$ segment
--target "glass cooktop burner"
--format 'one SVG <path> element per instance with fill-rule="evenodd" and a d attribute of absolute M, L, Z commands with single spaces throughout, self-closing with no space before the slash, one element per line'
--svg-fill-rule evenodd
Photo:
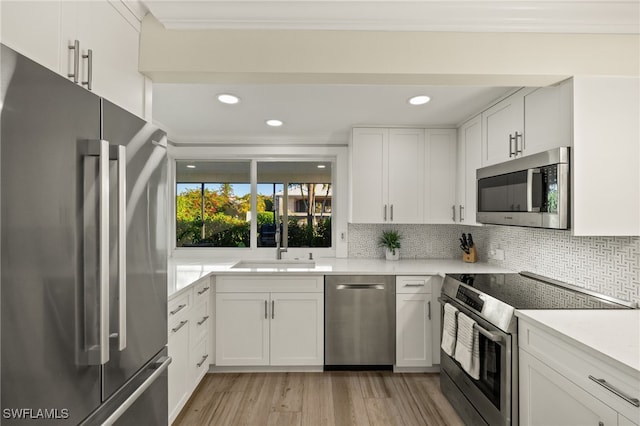
<path fill-rule="evenodd" d="M 513 274 L 488 274 L 456 275 L 452 277 L 482 293 L 489 295 L 517 309 L 628 309 L 629 307 L 569 288 L 541 281 L 515 273 Z"/>

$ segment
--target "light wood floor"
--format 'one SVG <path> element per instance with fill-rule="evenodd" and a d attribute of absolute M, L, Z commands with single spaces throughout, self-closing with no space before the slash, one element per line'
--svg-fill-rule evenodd
<path fill-rule="evenodd" d="M 396 374 L 387 371 L 375 372 L 361 372 L 207 374 L 175 422 L 173 426 L 194 425 L 300 426 L 393 425 L 459 425 L 463 424 L 439 389 L 439 376 L 435 374 Z"/>

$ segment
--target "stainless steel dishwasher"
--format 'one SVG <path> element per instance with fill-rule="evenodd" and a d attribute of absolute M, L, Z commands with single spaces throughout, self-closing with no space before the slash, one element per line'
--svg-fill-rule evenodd
<path fill-rule="evenodd" d="M 391 367 L 395 361 L 395 276 L 374 276 L 325 276 L 325 369 L 347 368 L 351 366 L 362 368 L 380 368 Z"/>

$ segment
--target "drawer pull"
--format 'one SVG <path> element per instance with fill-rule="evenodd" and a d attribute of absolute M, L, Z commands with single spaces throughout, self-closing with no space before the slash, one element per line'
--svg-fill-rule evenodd
<path fill-rule="evenodd" d="M 611 384 L 607 383 L 605 379 L 599 379 L 589 374 L 588 378 L 623 399 L 636 407 L 640 407 L 640 400 L 636 398 L 629 397 L 619 390 L 613 386 Z"/>
<path fill-rule="evenodd" d="M 178 331 L 185 325 L 188 323 L 188 320 L 182 320 L 177 327 L 173 328 L 172 327 L 172 332 L 174 333 Z"/>
<path fill-rule="evenodd" d="M 180 304 L 175 310 L 171 311 L 170 310 L 170 315 L 174 315 L 183 309 L 188 305 L 185 304 Z"/>
<path fill-rule="evenodd" d="M 207 354 L 205 355 L 204 355 L 199 363 L 197 363 L 197 367 L 200 368 L 206 360 L 207 359 L 209 355 Z"/>
<path fill-rule="evenodd" d="M 403 285 L 406 287 L 421 287 L 425 286 L 425 285 L 424 281 L 423 283 L 417 283 L 411 284 L 413 283 L 407 283 Z"/>
<path fill-rule="evenodd" d="M 196 293 L 199 295 L 201 295 L 208 291 L 210 288 L 211 287 L 206 287 Z"/>
<path fill-rule="evenodd" d="M 203 317 L 201 321 L 197 322 L 198 327 L 199 326 L 203 324 L 208 320 L 209 316 L 204 316 L 206 317 Z"/>

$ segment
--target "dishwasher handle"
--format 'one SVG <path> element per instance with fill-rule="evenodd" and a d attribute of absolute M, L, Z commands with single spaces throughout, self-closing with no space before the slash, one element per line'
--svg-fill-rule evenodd
<path fill-rule="evenodd" d="M 369 289 L 380 290 L 385 290 L 385 284 L 373 283 L 361 283 L 359 284 L 338 284 L 336 287 L 337 290 L 365 290 Z"/>

